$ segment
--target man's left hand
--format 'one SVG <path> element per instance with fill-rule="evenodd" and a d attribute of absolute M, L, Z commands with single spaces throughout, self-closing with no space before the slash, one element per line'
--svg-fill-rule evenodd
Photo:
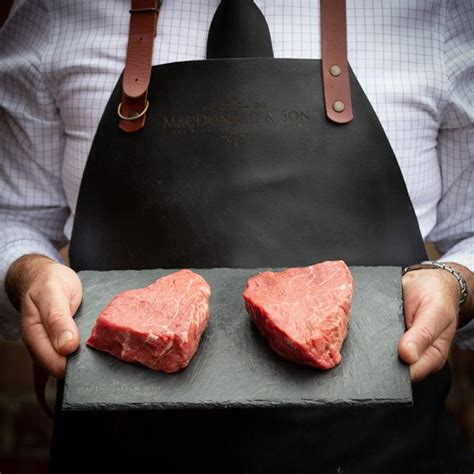
<path fill-rule="evenodd" d="M 402 283 L 403 287 L 405 319 L 407 331 L 400 340 L 398 348 L 400 357 L 410 365 L 410 373 L 412 381 L 420 381 L 431 373 L 441 370 L 447 360 L 451 344 L 458 326 L 460 289 L 457 281 L 449 272 L 438 269 L 422 269 L 408 272 L 403 276 Z M 469 273 L 466 268 L 461 267 Z"/>

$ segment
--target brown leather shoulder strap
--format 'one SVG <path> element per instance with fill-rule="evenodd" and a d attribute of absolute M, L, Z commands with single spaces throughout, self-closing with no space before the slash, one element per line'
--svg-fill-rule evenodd
<path fill-rule="evenodd" d="M 347 51 L 346 5 L 345 0 L 321 0 L 321 43 L 323 84 L 326 114 L 331 121 L 342 124 L 350 122 L 353 118 Z"/>
<path fill-rule="evenodd" d="M 145 125 L 146 114 L 149 104 L 147 98 L 151 72 L 154 39 L 156 35 L 156 28 L 161 0 L 132 0 L 132 3 L 127 54 L 122 87 L 122 100 L 118 110 L 120 121 L 119 126 L 124 131 L 130 133 L 140 130 Z"/>

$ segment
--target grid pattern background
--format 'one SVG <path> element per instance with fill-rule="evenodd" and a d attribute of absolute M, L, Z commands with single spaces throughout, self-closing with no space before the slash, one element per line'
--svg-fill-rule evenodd
<path fill-rule="evenodd" d="M 0 283 L 12 261 L 25 253 L 38 252 L 60 259 L 57 249 L 70 237 L 81 177 L 99 120 L 124 65 L 129 23 L 129 0 L 94 2 L 88 0 L 17 0 L 9 19 L 0 33 Z M 467 1 L 394 0 L 381 2 L 370 0 L 347 0 L 349 61 L 383 126 L 402 170 L 424 238 L 435 242 L 446 260 L 456 261 L 474 269 L 474 3 Z M 152 64 L 205 59 L 207 32 L 219 0 L 165 0 L 161 9 Z M 320 58 L 319 2 L 312 0 L 255 0 L 268 21 L 276 58 Z M 8 337 L 18 336 L 18 316 L 13 310 L 0 289 L 0 331 Z M 458 342 L 462 347 L 474 346 L 474 328 L 459 333 Z"/>

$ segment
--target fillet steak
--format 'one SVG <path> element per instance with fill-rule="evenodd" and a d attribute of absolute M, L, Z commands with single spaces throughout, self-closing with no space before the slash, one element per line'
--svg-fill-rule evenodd
<path fill-rule="evenodd" d="M 210 286 L 201 276 L 188 270 L 181 270 L 164 277 L 144 288 L 129 290 L 118 294 L 99 315 L 91 335 L 86 343 L 95 349 L 107 352 L 124 361 L 140 363 L 154 370 L 171 373 L 186 367 L 196 351 L 202 334 L 206 327 L 209 317 L 209 308 Z"/>
<path fill-rule="evenodd" d="M 264 272 L 249 279 L 243 295 L 248 313 L 260 332 L 268 341 L 273 350 L 285 358 L 295 362 L 329 370 L 341 362 L 340 350 L 347 335 L 353 289 L 353 278 L 347 266 L 343 261 L 327 261 L 322 263 L 302 268 L 294 268 L 279 272 Z"/>

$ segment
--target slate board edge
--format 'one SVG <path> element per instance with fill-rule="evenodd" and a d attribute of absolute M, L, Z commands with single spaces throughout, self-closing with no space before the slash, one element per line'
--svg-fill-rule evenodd
<path fill-rule="evenodd" d="M 123 404 L 105 403 L 82 403 L 79 408 L 77 404 L 71 404 L 66 401 L 63 402 L 62 410 L 70 412 L 95 411 L 103 409 L 109 411 L 136 411 L 186 409 L 184 410 L 201 409 L 228 409 L 226 408 L 239 409 L 272 408 L 308 408 L 323 407 L 327 408 L 336 407 L 352 407 L 356 406 L 365 407 L 385 406 L 408 407 L 412 407 L 414 404 L 410 397 L 403 400 L 383 399 L 356 399 L 336 400 L 330 401 L 326 400 L 304 399 L 299 403 L 283 401 L 273 402 L 270 400 L 252 400 L 239 402 L 233 401 L 221 402 L 207 401 L 203 400 L 195 403 L 174 403 L 170 402 L 158 403 L 138 402 L 140 403 L 128 403 L 125 409 Z"/>

